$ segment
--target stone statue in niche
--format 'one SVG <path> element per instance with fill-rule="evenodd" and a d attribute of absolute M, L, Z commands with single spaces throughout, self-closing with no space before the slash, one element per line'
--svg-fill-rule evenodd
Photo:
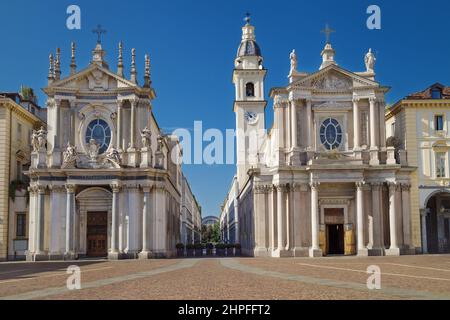
<path fill-rule="evenodd" d="M 90 139 L 89 143 L 88 148 L 89 157 L 91 161 L 96 161 L 99 153 L 99 146 L 96 140 L 94 139 Z"/>
<path fill-rule="evenodd" d="M 63 153 L 63 161 L 62 168 L 75 168 L 77 159 L 78 158 L 78 154 L 75 146 L 71 146 L 70 141 L 67 145 L 66 149 Z"/>
<path fill-rule="evenodd" d="M 365 59 L 366 71 L 369 72 L 374 72 L 374 68 L 376 60 L 376 59 L 373 53 L 372 54 L 372 49 L 369 49 L 368 53 L 366 54 Z"/>

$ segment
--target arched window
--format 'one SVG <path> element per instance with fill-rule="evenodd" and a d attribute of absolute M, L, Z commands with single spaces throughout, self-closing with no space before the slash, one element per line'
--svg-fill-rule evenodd
<path fill-rule="evenodd" d="M 254 89 L 254 84 L 250 82 L 246 84 L 246 96 L 249 97 L 253 97 L 255 96 Z"/>

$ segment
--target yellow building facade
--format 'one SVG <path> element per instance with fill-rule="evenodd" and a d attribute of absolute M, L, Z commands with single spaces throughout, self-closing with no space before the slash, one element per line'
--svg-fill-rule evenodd
<path fill-rule="evenodd" d="M 409 95 L 392 106 L 386 113 L 386 137 L 392 137 L 390 142 L 400 149 L 407 150 L 407 155 L 397 154 L 398 157 L 406 156 L 409 164 L 418 168 L 411 177 L 411 211 L 413 240 L 416 247 L 421 247 L 423 253 L 446 253 L 450 252 L 450 138 L 450 88 L 437 83 L 422 91 Z"/>
<path fill-rule="evenodd" d="M 19 259 L 25 256 L 28 243 L 28 194 L 27 190 L 28 182 L 23 172 L 27 170 L 30 164 L 31 143 L 30 138 L 33 129 L 37 129 L 45 123 L 40 119 L 45 112 L 31 101 L 23 101 L 17 93 L 0 94 L 0 261 Z"/>

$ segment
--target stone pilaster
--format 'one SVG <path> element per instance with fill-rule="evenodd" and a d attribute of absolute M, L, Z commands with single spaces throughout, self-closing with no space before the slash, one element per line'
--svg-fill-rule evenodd
<path fill-rule="evenodd" d="M 378 126 L 376 121 L 376 98 L 372 96 L 369 100 L 370 109 L 369 111 L 370 117 L 369 115 L 370 137 L 370 165 L 376 166 L 379 165 L 379 151 L 377 137 L 377 128 Z"/>
<path fill-rule="evenodd" d="M 359 103 L 360 99 L 358 98 L 354 98 L 353 101 L 353 147 L 356 159 L 361 157 L 360 138 L 360 132 L 361 134 L 360 125 L 360 120 Z"/>

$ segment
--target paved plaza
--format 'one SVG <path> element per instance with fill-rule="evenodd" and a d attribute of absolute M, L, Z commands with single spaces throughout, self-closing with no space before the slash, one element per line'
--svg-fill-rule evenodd
<path fill-rule="evenodd" d="M 195 300 L 260 299 L 278 300 L 329 299 L 450 299 L 450 255 L 433 256 L 373 257 L 366 258 L 350 257 L 337 257 L 313 259 L 304 258 L 292 259 L 238 258 L 215 258 L 117 261 L 97 260 L 28 263 L 22 262 L 0 263 L 0 299 L 151 299 L 191 299 Z M 81 273 L 81 290 L 69 290 L 66 285 L 68 277 L 67 268 L 72 265 L 80 266 Z M 381 290 L 369 290 L 366 283 L 369 276 L 366 269 L 370 266 L 378 266 L 381 270 Z"/>

